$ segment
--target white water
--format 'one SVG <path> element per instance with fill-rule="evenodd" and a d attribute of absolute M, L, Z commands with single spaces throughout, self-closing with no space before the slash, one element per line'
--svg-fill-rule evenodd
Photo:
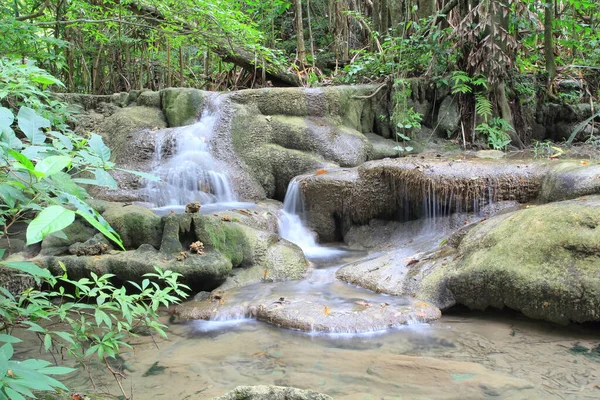
<path fill-rule="evenodd" d="M 304 212 L 304 207 L 300 185 L 297 179 L 294 178 L 289 184 L 286 193 L 282 215 L 279 219 L 279 235 L 285 239 L 299 246 L 303 251 L 306 257 L 313 258 L 325 258 L 335 256 L 341 254 L 342 250 L 321 246 L 317 242 L 315 238 L 315 233 L 311 231 L 302 223 L 302 219 Z"/>
<path fill-rule="evenodd" d="M 190 202 L 198 201 L 202 204 L 235 202 L 235 198 L 230 184 L 227 175 L 219 170 L 210 152 L 210 142 L 217 117 L 212 111 L 205 110 L 198 122 L 190 126 L 178 128 L 166 135 L 157 138 L 156 143 L 153 174 L 162 178 L 160 182 L 151 182 L 147 188 L 149 200 L 159 207 L 169 206 L 184 205 Z M 167 160 L 163 160 L 163 154 L 169 152 L 170 148 L 174 149 L 173 155 Z"/>

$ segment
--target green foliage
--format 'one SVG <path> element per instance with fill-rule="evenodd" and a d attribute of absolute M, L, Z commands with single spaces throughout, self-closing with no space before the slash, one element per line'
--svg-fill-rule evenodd
<path fill-rule="evenodd" d="M 166 338 L 165 326 L 158 322 L 158 308 L 178 303 L 180 298 L 185 298 L 188 287 L 178 282 L 179 274 L 156 267 L 156 272 L 147 274 L 141 284 L 129 282 L 133 290 L 127 290 L 125 286 L 117 287 L 111 283 L 112 274 L 98 276 L 91 271 L 91 278 L 69 279 L 66 274 L 58 278 L 51 276 L 48 271 L 28 262 L 0 262 L 2 266 L 16 270 L 50 288 L 49 292 L 31 288 L 15 296 L 4 288 L 0 288 L 0 332 L 0 341 L 7 343 L 0 348 L 0 398 L 20 399 L 13 391 L 32 397 L 30 390 L 49 391 L 59 388 L 67 390 L 61 383 L 47 375 L 71 373 L 73 369 L 61 367 L 49 367 L 50 363 L 38 360 L 13 361 L 12 343 L 21 342 L 12 334 L 15 328 L 25 329 L 37 335 L 45 351 L 50 351 L 71 356 L 81 365 L 86 365 L 96 358 L 107 363 L 107 357 L 116 357 L 123 347 L 130 347 L 126 338 L 133 336 L 143 327 Z"/>
<path fill-rule="evenodd" d="M 107 171 L 117 169 L 114 163 L 110 161 L 111 153 L 99 135 L 91 134 L 89 138 L 78 136 L 64 126 L 56 129 L 51 120 L 41 114 L 53 114 L 53 120 L 65 123 L 67 116 L 60 111 L 66 109 L 66 104 L 51 99 L 48 92 L 36 86 L 36 82 L 44 86 L 61 83 L 44 71 L 32 66 L 17 67 L 21 78 L 13 78 L 13 84 L 5 86 L 3 97 L 12 108 L 0 107 L 0 200 L 0 224 L 3 228 L 3 234 L 8 235 L 10 227 L 20 220 L 28 221 L 34 216 L 27 229 L 27 244 L 37 243 L 46 236 L 60 231 L 72 223 L 77 214 L 122 248 L 120 237 L 100 215 L 85 203 L 88 194 L 80 184 L 103 186 L 114 189 L 118 186 Z M 126 171 L 152 179 L 149 175 L 132 171 Z M 16 64 L 4 62 L 5 67 Z M 15 117 L 13 109 L 18 110 Z"/>
<path fill-rule="evenodd" d="M 512 129 L 511 125 L 507 121 L 502 118 L 493 118 L 490 123 L 484 122 L 478 125 L 475 130 L 483 134 L 487 137 L 488 143 L 493 149 L 500 150 L 504 150 L 511 141 L 509 134 L 507 132 Z"/>
<path fill-rule="evenodd" d="M 400 153 L 413 151 L 412 147 L 404 145 L 405 142 L 411 140 L 411 136 L 414 130 L 421 128 L 422 114 L 415 111 L 413 107 L 409 107 L 408 101 L 412 93 L 409 82 L 403 79 L 396 79 L 394 86 L 393 99 L 393 112 L 391 116 L 391 120 L 394 125 L 396 133 L 396 140 L 398 143 L 401 138 L 403 145 L 397 145 L 394 149 Z"/>
<path fill-rule="evenodd" d="M 338 79 L 345 83 L 351 83 L 377 80 L 385 76 L 419 76 L 426 72 L 437 74 L 445 70 L 453 54 L 447 41 L 442 40 L 447 32 L 440 30 L 436 30 L 430 33 L 427 32 L 432 21 L 428 18 L 418 21 L 410 21 L 402 23 L 382 36 L 381 51 L 376 53 L 364 49 L 359 49 L 354 52 L 353 62 L 345 66 L 343 75 Z M 358 19 L 357 13 L 348 13 Z M 375 35 L 376 40 L 380 40 L 379 35 Z"/>

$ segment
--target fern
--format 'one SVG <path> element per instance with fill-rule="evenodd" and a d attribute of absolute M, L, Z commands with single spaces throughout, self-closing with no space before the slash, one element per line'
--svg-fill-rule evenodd
<path fill-rule="evenodd" d="M 472 92 L 472 89 L 470 85 L 472 81 L 471 77 L 467 73 L 463 71 L 455 71 L 452 76 L 453 86 L 452 90 L 452 94 L 455 94 L 459 93 L 463 94 Z"/>
<path fill-rule="evenodd" d="M 486 123 L 492 114 L 492 104 L 489 99 L 485 96 L 479 93 L 475 94 L 476 101 L 475 108 L 476 113 L 482 117 Z"/>

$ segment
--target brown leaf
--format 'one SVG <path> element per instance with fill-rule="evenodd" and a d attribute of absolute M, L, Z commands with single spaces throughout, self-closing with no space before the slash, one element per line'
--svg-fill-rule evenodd
<path fill-rule="evenodd" d="M 365 307 L 369 307 L 373 305 L 365 301 L 359 300 L 361 301 L 356 301 L 355 304 Z"/>
<path fill-rule="evenodd" d="M 327 173 L 328 172 L 324 169 L 320 169 L 316 171 L 316 175 L 322 175 Z"/>
<path fill-rule="evenodd" d="M 268 269 L 264 269 L 263 276 L 263 280 L 266 280 L 267 275 L 268 271 Z"/>
<path fill-rule="evenodd" d="M 325 306 L 323 311 L 326 316 L 330 315 L 331 311 L 330 310 L 327 306 Z"/>

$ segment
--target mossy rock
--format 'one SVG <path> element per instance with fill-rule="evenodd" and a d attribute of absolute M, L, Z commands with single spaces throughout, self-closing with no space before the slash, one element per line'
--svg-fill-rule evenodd
<path fill-rule="evenodd" d="M 169 88 L 160 91 L 162 109 L 166 117 L 169 127 L 174 127 L 190 125 L 198 121 L 205 104 L 205 92 L 197 89 L 189 88 Z"/>
<path fill-rule="evenodd" d="M 147 208 L 135 205 L 124 205 L 113 202 L 114 206 L 109 207 L 101 214 L 120 236 L 126 249 L 134 249 L 143 244 L 148 244 L 156 248 L 160 247 L 161 242 L 162 226 L 160 217 Z"/>
<path fill-rule="evenodd" d="M 55 235 L 46 236 L 42 241 L 40 255 L 47 256 L 55 256 L 67 254 L 70 246 L 76 243 L 84 243 L 95 235 L 98 232 L 86 222 L 78 218 L 74 222 L 62 231 L 67 238 Z"/>
<path fill-rule="evenodd" d="M 586 162 L 562 162 L 554 166 L 546 175 L 542 183 L 540 198 L 541 202 L 548 202 L 566 200 L 586 195 L 595 194 L 600 194 L 600 166 Z"/>
<path fill-rule="evenodd" d="M 118 159 L 126 147 L 127 142 L 131 140 L 132 133 L 146 129 L 161 129 L 167 126 L 164 114 L 160 109 L 152 107 L 134 106 L 119 109 L 119 110 L 105 120 L 97 127 L 96 132 L 102 135 L 112 152 L 113 159 Z"/>
<path fill-rule="evenodd" d="M 439 268 L 424 279 L 419 297 L 435 301 L 439 298 L 451 296 L 453 301 L 436 305 L 446 308 L 454 304 L 462 304 L 475 309 L 508 307 L 520 311 L 527 316 L 559 323 L 600 321 L 600 196 L 586 198 L 532 207 L 486 220 L 468 231 L 458 246 L 458 254 L 447 267 Z"/>
<path fill-rule="evenodd" d="M 230 273 L 232 268 L 231 262 L 218 252 L 210 250 L 201 255 L 189 254 L 184 259 L 177 259 L 175 255 L 166 256 L 149 245 L 143 245 L 135 250 L 97 256 L 73 256 L 51 257 L 39 257 L 33 260 L 38 265 L 48 268 L 55 274 L 63 274 L 59 262 L 63 263 L 71 280 L 90 276 L 90 271 L 100 275 L 110 273 L 115 274 L 117 279 L 121 281 L 132 281 L 140 283 L 144 278 L 144 274 L 155 272 L 155 266 L 165 270 L 169 270 L 182 274 L 181 281 L 196 290 L 213 290 L 226 280 Z"/>

